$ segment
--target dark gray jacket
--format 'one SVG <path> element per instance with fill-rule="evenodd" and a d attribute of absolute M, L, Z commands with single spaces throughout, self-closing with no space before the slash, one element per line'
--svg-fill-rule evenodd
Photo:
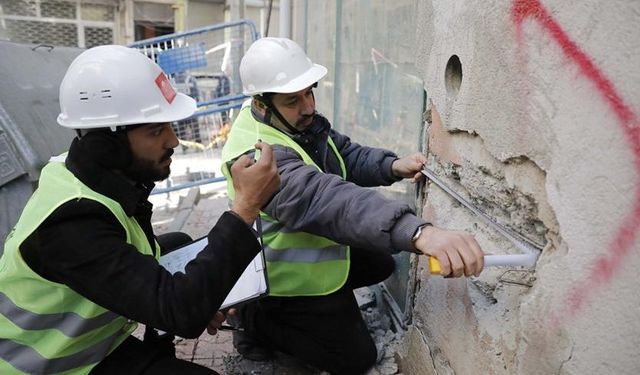
<path fill-rule="evenodd" d="M 281 189 L 264 208 L 265 212 L 289 228 L 323 236 L 340 243 L 362 248 L 368 248 L 394 252 L 415 250 L 410 238 L 425 221 L 415 216 L 411 208 L 406 204 L 385 198 L 381 193 L 365 187 L 387 186 L 401 179 L 392 175 L 391 166 L 397 155 L 387 150 L 362 146 L 351 142 L 349 138 L 332 129 L 328 120 L 317 114 L 312 125 L 304 132 L 292 137 L 326 173 L 319 172 L 316 167 L 305 164 L 297 152 L 290 148 L 276 145 L 274 151 L 281 180 Z M 347 172 L 347 181 L 341 179 L 339 162 L 327 144 L 327 137 L 331 137 L 344 160 Z"/>

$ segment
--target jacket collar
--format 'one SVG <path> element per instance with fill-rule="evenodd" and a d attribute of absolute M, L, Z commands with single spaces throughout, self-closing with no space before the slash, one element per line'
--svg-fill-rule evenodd
<path fill-rule="evenodd" d="M 92 190 L 98 193 L 108 197 L 119 203 L 128 216 L 132 216 L 137 213 L 139 209 L 151 209 L 151 203 L 147 200 L 151 191 L 155 185 L 152 182 L 143 184 L 141 183 L 134 183 L 115 171 L 107 169 L 86 155 L 83 155 L 78 146 L 78 138 L 75 138 L 70 147 L 65 164 L 68 170 L 72 172 L 75 176 Z"/>

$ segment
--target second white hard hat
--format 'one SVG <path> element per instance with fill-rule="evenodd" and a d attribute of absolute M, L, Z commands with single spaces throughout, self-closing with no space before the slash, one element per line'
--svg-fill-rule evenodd
<path fill-rule="evenodd" d="M 252 44 L 243 57 L 240 66 L 240 77 L 242 81 L 244 94 L 251 96 L 266 93 L 292 93 L 305 89 L 322 79 L 327 73 L 327 68 L 321 65 L 313 63 L 299 45 L 290 39 L 282 38 L 266 37 L 258 40 Z"/>
<path fill-rule="evenodd" d="M 72 63 L 65 74 L 60 87 L 60 102 L 61 112 L 56 120 L 61 126 L 77 129 L 101 128 L 137 124 L 171 122 L 190 117 L 196 111 L 196 103 L 194 99 L 184 94 L 176 92 L 159 66 L 136 49 L 115 45 L 106 45 L 89 49 L 80 54 Z"/>

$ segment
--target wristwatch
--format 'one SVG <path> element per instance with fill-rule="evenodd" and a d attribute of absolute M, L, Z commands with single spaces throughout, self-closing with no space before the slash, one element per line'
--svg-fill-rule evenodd
<path fill-rule="evenodd" d="M 431 225 L 427 223 L 426 223 L 417 227 L 417 228 L 412 238 L 412 243 L 415 243 L 421 235 L 423 228 L 429 225 Z"/>

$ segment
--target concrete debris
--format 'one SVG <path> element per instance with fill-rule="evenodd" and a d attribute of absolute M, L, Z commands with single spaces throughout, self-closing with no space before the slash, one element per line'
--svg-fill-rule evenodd
<path fill-rule="evenodd" d="M 258 362 L 246 359 L 241 356 L 228 356 L 223 359 L 226 374 L 232 375 L 245 375 L 252 374 L 250 375 L 258 374 L 265 375 L 274 373 L 272 361 Z"/>
<path fill-rule="evenodd" d="M 403 336 L 402 331 L 396 333 L 393 329 L 397 330 L 392 323 L 388 312 L 384 308 L 384 304 L 375 301 L 376 294 L 368 288 L 362 288 L 358 291 L 362 293 L 361 289 L 369 290 L 374 299 L 374 307 L 368 307 L 359 304 L 365 323 L 366 323 L 375 343 L 378 353 L 376 365 L 369 371 L 367 375 L 392 375 L 398 373 L 398 366 L 393 355 L 397 352 L 398 346 Z"/>
<path fill-rule="evenodd" d="M 329 375 L 328 373 L 314 368 L 286 354 L 278 352 L 275 359 L 262 362 L 254 361 L 244 358 L 236 353 L 228 356 L 223 359 L 224 364 L 225 374 L 234 375 Z"/>
<path fill-rule="evenodd" d="M 391 328 L 391 320 L 389 316 L 381 313 L 381 311 L 377 308 L 368 308 L 362 312 L 364 319 L 368 326 L 371 331 L 375 334 L 379 331 L 385 332 Z"/>
<path fill-rule="evenodd" d="M 359 288 L 354 290 L 354 294 L 359 307 L 363 310 L 376 305 L 376 297 L 374 292 L 368 288 L 364 287 L 365 288 Z"/>

